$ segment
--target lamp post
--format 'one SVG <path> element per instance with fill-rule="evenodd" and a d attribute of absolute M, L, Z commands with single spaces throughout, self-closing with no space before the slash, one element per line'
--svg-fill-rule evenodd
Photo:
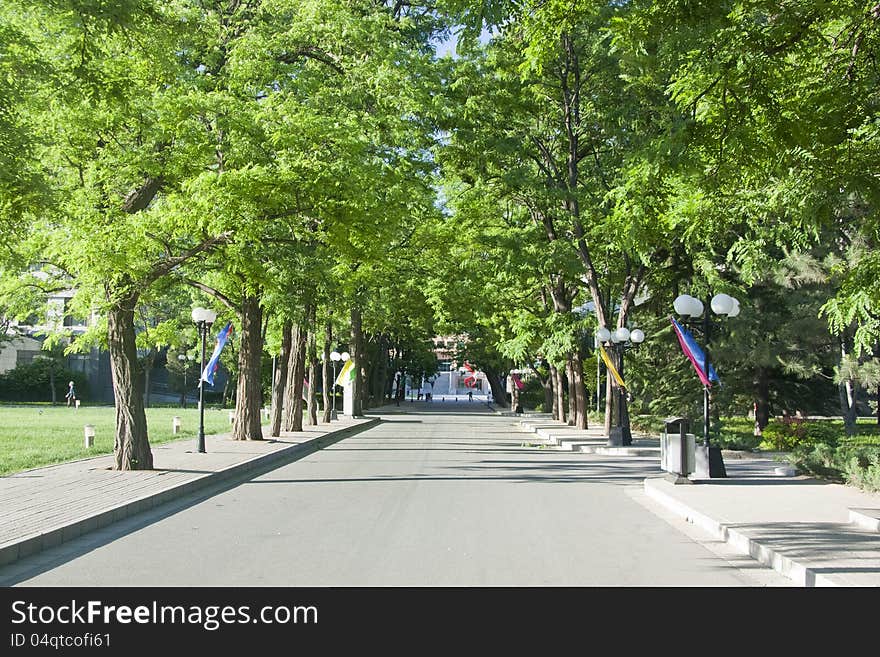
<path fill-rule="evenodd" d="M 697 474 L 714 478 L 727 477 L 720 449 L 710 445 L 710 404 L 709 383 L 710 361 L 709 347 L 713 328 L 709 308 L 718 316 L 732 318 L 740 314 L 740 305 L 738 300 L 729 295 L 721 293 L 703 302 L 689 295 L 680 295 L 673 302 L 675 312 L 682 317 L 682 323 L 691 326 L 697 331 L 702 333 L 704 340 L 703 374 L 706 381 L 704 385 L 703 421 L 704 429 L 703 459 L 697 459 Z"/>
<path fill-rule="evenodd" d="M 353 416 L 353 400 L 351 387 L 347 388 L 343 385 L 343 414 L 350 418 Z M 348 362 L 351 358 L 349 352 L 345 351 L 340 354 L 340 360 L 344 363 Z M 346 388 L 350 392 L 346 395 Z"/>
<path fill-rule="evenodd" d="M 597 334 L 594 337 L 594 349 L 596 353 L 596 359 L 597 363 L 596 372 L 596 414 L 600 413 L 600 406 L 601 400 L 600 396 L 601 380 L 601 360 L 599 351 L 599 347 L 601 343 Z"/>
<path fill-rule="evenodd" d="M 204 415 L 204 375 L 206 348 L 206 338 L 211 326 L 216 319 L 216 312 L 202 308 L 195 308 L 192 312 L 192 320 L 197 326 L 201 341 L 201 364 L 199 384 L 199 413 L 200 411 L 198 438 L 197 452 L 201 453 L 205 453 Z"/>
<path fill-rule="evenodd" d="M 330 358 L 332 362 L 333 372 L 332 397 L 332 401 L 331 420 L 337 420 L 336 401 L 336 363 L 341 360 L 341 354 L 335 350 L 330 353 Z"/>
<path fill-rule="evenodd" d="M 624 327 L 619 328 L 612 332 L 603 326 L 596 331 L 596 338 L 598 342 L 607 344 L 616 355 L 621 379 L 624 378 L 624 352 L 637 347 L 646 339 L 643 331 L 639 329 L 630 330 Z M 618 384 L 617 388 L 618 402 L 618 425 L 619 443 L 624 446 L 632 445 L 632 438 L 629 426 L 623 421 L 625 410 L 625 402 L 623 390 Z M 609 436 L 609 444 L 616 444 L 617 440 Z"/>

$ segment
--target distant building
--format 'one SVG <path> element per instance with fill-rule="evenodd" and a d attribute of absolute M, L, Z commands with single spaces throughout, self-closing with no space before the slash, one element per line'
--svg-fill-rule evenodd
<path fill-rule="evenodd" d="M 447 372 L 451 370 L 454 365 L 454 361 L 457 347 L 460 342 L 463 344 L 464 336 L 437 336 L 431 339 L 434 345 L 433 350 L 438 361 L 438 371 L 443 372 Z"/>
<path fill-rule="evenodd" d="M 435 400 L 440 396 L 466 397 L 470 391 L 476 396 L 484 396 L 489 394 L 490 390 L 485 373 L 471 368 L 463 362 L 458 362 L 456 358 L 459 349 L 467 342 L 467 336 L 458 336 L 437 336 L 432 339 L 434 346 L 434 352 L 437 358 L 439 372 L 433 386 L 433 395 Z"/>
<path fill-rule="evenodd" d="M 12 338 L 0 345 L 0 373 L 28 364 L 44 352 L 42 346 L 48 334 L 64 330 L 74 340 L 98 320 L 96 313 L 90 313 L 88 317 L 80 317 L 72 313 L 71 304 L 76 290 L 69 289 L 50 293 L 47 297 L 44 312 L 36 312 L 22 321 L 11 320 L 6 334 Z M 91 401 L 113 402 L 113 396 L 109 354 L 93 347 L 88 353 L 65 356 L 63 363 L 70 370 L 83 373 L 89 384 L 89 397 Z"/>

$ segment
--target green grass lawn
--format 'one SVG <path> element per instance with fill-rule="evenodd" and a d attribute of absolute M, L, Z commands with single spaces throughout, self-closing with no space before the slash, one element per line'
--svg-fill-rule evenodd
<path fill-rule="evenodd" d="M 112 453 L 115 428 L 115 409 L 111 406 L 82 406 L 78 409 L 40 404 L 26 405 L 0 405 L 0 476 L 32 468 L 105 454 Z M 183 408 L 146 408 L 150 444 L 154 445 L 180 439 L 191 439 L 197 436 L 199 419 L 197 407 Z M 229 409 L 220 410 L 205 408 L 205 434 L 225 433 L 231 429 L 228 417 Z M 88 449 L 84 447 L 84 427 L 87 423 L 95 426 L 95 445 Z M 181 416 L 181 432 L 175 436 L 172 432 L 172 420 L 174 416 Z"/>

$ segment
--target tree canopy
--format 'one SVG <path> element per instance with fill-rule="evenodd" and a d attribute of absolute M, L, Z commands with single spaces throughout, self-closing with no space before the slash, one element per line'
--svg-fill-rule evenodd
<path fill-rule="evenodd" d="M 235 324 L 236 439 L 261 439 L 260 408 L 266 404 L 266 359 L 279 359 L 273 383 L 287 430 L 301 428 L 303 387 L 313 410 L 331 349 L 349 348 L 356 363 L 356 410 L 386 402 L 400 373 L 419 379 L 432 373 L 431 338 L 444 333 L 459 336 L 458 357 L 486 370 L 498 403 L 505 404 L 504 378 L 511 369 L 529 370 L 541 380 L 553 416 L 586 427 L 592 377 L 586 374 L 597 328 L 644 328 L 650 339 L 627 368 L 636 411 L 687 412 L 699 391 L 677 355 L 668 320 L 676 295 L 730 293 L 741 299 L 742 312 L 712 348 L 728 383 L 715 400 L 732 413 L 758 408 L 759 422 L 789 405 L 830 412 L 828 391 L 836 386 L 849 427 L 865 404 L 880 341 L 880 276 L 877 155 L 879 10 L 870 3 L 665 0 L 417 3 L 308 0 L 124 0 L 8 0 L 0 15 L 0 315 L 22 321 L 47 292 L 73 288 L 77 313 L 100 318 L 85 337 L 56 336 L 70 351 L 99 344 L 111 352 L 117 413 L 117 468 L 152 467 L 143 404 L 153 357 L 166 348 L 189 349 L 195 341 L 186 306 L 210 304 Z M 629 428 L 629 406 L 611 402 L 622 391 L 607 380 L 604 423 Z M 436 57 L 438 43 L 455 38 L 456 57 Z"/>

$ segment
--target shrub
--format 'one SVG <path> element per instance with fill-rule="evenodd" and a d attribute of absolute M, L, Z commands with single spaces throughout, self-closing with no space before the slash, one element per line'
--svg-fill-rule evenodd
<path fill-rule="evenodd" d="M 828 479 L 840 482 L 844 480 L 838 464 L 838 456 L 834 447 L 824 444 L 813 446 L 802 445 L 794 449 L 789 457 L 790 460 L 799 472 L 816 475 Z"/>
<path fill-rule="evenodd" d="M 654 435 L 658 435 L 662 433 L 664 429 L 664 418 L 654 415 L 630 415 L 630 426 L 633 431 Z"/>
<path fill-rule="evenodd" d="M 847 482 L 869 492 L 880 492 L 880 450 L 870 455 L 858 455 L 850 457 L 845 465 L 844 476 Z"/>
<path fill-rule="evenodd" d="M 801 471 L 835 481 L 847 483 L 870 492 L 880 492 L 880 449 L 872 446 L 846 446 L 838 447 L 821 443 L 811 447 L 801 446 L 790 455 L 790 460 Z"/>
<path fill-rule="evenodd" d="M 723 416 L 712 420 L 713 431 L 712 440 L 715 445 L 723 449 L 750 451 L 756 450 L 761 442 L 761 436 L 754 436 L 754 421 L 746 417 L 732 416 Z"/>
<path fill-rule="evenodd" d="M 788 418 L 781 420 L 771 420 L 762 433 L 761 448 L 778 451 L 791 451 L 800 447 L 817 445 L 821 444 L 835 446 L 838 442 L 840 430 L 829 422 L 815 421 L 809 421 L 799 418 Z"/>
<path fill-rule="evenodd" d="M 751 451 L 760 446 L 761 438 L 752 434 L 745 434 L 722 429 L 721 433 L 717 437 L 713 437 L 713 444 L 723 449 L 746 451 Z"/>
<path fill-rule="evenodd" d="M 837 446 L 841 435 L 841 428 L 828 421 L 811 421 L 804 423 L 806 434 L 806 439 L 810 442 L 817 444 L 823 444 L 833 446 Z"/>
<path fill-rule="evenodd" d="M 551 409 L 544 409 L 545 398 L 544 389 L 540 380 L 536 377 L 532 377 L 524 380 L 524 388 L 519 391 L 519 401 L 523 408 L 537 411 L 538 412 L 547 412 Z"/>
<path fill-rule="evenodd" d="M 9 401 L 26 402 L 51 401 L 53 388 L 49 385 L 53 375 L 57 402 L 64 403 L 69 381 L 74 381 L 77 398 L 81 400 L 88 400 L 89 393 L 87 379 L 82 372 L 74 372 L 49 359 L 37 359 L 30 363 L 21 365 L 0 375 L 0 400 Z"/>

